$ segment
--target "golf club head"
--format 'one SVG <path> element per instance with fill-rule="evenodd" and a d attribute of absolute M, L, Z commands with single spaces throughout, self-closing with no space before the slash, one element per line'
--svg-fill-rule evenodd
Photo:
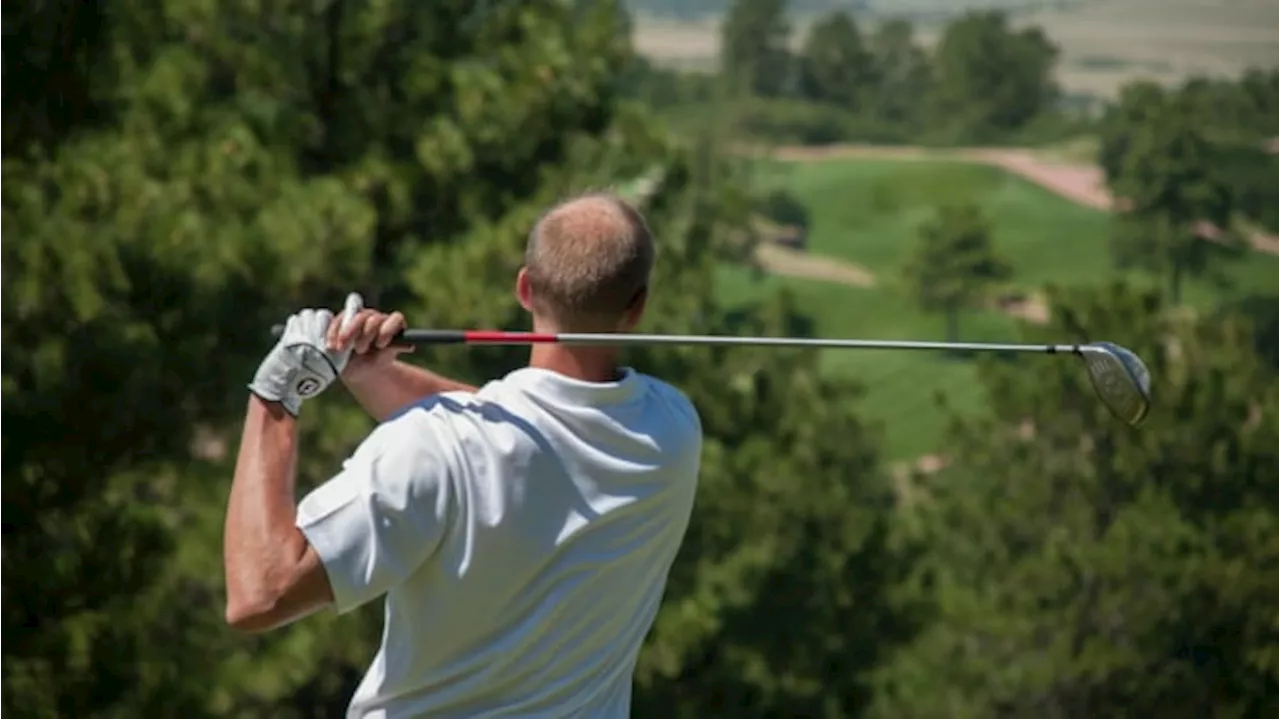
<path fill-rule="evenodd" d="M 1128 349 L 1109 342 L 1096 342 L 1078 347 L 1085 362 L 1089 377 L 1098 396 L 1114 415 L 1131 426 L 1138 426 L 1146 416 L 1150 406 L 1150 376 L 1146 367 L 1139 357 Z"/>

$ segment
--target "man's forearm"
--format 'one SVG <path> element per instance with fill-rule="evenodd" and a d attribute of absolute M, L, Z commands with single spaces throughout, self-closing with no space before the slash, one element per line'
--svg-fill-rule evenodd
<path fill-rule="evenodd" d="M 306 541 L 295 528 L 296 508 L 294 493 L 296 468 L 296 421 L 279 405 L 251 396 L 246 416 L 236 468 L 229 499 L 224 533 L 224 565 L 226 580 L 228 620 L 235 624 L 238 618 L 264 612 L 263 604 L 273 603 L 288 583 L 306 549 Z"/>
<path fill-rule="evenodd" d="M 397 411 L 428 396 L 451 391 L 475 392 L 477 387 L 447 378 L 422 368 L 397 360 L 384 366 L 369 369 L 350 377 L 344 376 L 343 382 L 362 407 L 379 422 L 384 421 Z"/>

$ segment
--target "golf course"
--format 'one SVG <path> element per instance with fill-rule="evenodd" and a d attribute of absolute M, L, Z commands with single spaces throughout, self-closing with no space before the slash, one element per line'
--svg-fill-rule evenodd
<path fill-rule="evenodd" d="M 717 293 L 730 304 L 755 300 L 784 289 L 800 311 L 813 317 L 817 335 L 894 339 L 944 339 L 943 318 L 922 311 L 902 281 L 903 265 L 919 241 L 918 228 L 942 204 L 973 204 L 981 208 L 991 225 L 993 244 L 1014 271 L 1006 289 L 1038 299 L 1046 286 L 1096 285 L 1123 277 L 1136 282 L 1156 282 L 1154 278 L 1116 270 L 1109 251 L 1110 215 L 997 166 L 982 163 L 881 152 L 864 157 L 789 159 L 805 153 L 783 151 L 757 161 L 754 180 L 762 190 L 784 189 L 803 204 L 810 217 L 804 253 L 809 263 L 828 260 L 842 268 L 859 267 L 875 282 L 848 282 L 779 270 L 762 274 L 740 265 L 720 268 Z M 863 415 L 881 425 L 884 456 L 900 465 L 927 456 L 938 444 L 951 416 L 982 412 L 984 401 L 972 361 L 930 353 L 826 351 L 823 357 L 824 370 L 854 378 L 864 385 Z M 1222 287 L 1206 281 L 1190 282 L 1183 300 L 1193 309 L 1206 311 L 1234 298 L 1275 287 L 1276 256 L 1252 251 L 1229 268 L 1230 284 Z M 965 312 L 960 325 L 962 341 L 1011 341 L 1020 338 L 1019 326 L 1044 314 L 1043 305 L 1014 312 L 994 306 Z M 935 406 L 938 396 L 946 397 L 946 410 Z"/>
<path fill-rule="evenodd" d="M 1277 618 L 1280 432 L 1277 5 L 1259 0 L 564 0 L 345 3 L 165 2 L 120 4 L 17 2 L 6 13 L 3 334 L 5 517 L 2 714 L 18 717 L 237 719 L 563 717 L 602 719 L 1020 719 L 1270 717 L 1280 712 Z"/>

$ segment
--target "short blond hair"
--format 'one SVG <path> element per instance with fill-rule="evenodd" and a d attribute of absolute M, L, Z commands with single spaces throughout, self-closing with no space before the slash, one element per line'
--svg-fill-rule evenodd
<path fill-rule="evenodd" d="M 654 239 L 641 213 L 623 199 L 609 193 L 588 193 L 557 204 L 539 219 L 529 236 L 525 254 L 525 265 L 535 304 L 534 309 L 566 329 L 601 330 L 614 326 L 647 288 L 655 258 Z"/>

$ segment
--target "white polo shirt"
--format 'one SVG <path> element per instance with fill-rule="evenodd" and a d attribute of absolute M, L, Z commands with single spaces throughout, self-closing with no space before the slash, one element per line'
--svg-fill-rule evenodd
<path fill-rule="evenodd" d="M 398 719 L 402 717 L 588 717 L 605 719 L 629 717 L 633 668 L 640 648 L 659 607 L 669 571 L 687 527 L 694 500 L 702 441 L 700 420 L 688 399 L 672 386 L 628 368 L 619 382 L 587 383 L 541 369 L 524 368 L 484 386 L 476 393 L 445 393 L 411 406 L 373 431 L 334 478 L 304 497 L 296 523 L 324 562 L 340 614 L 385 595 L 385 629 L 380 648 L 352 700 L 347 717 Z"/>

